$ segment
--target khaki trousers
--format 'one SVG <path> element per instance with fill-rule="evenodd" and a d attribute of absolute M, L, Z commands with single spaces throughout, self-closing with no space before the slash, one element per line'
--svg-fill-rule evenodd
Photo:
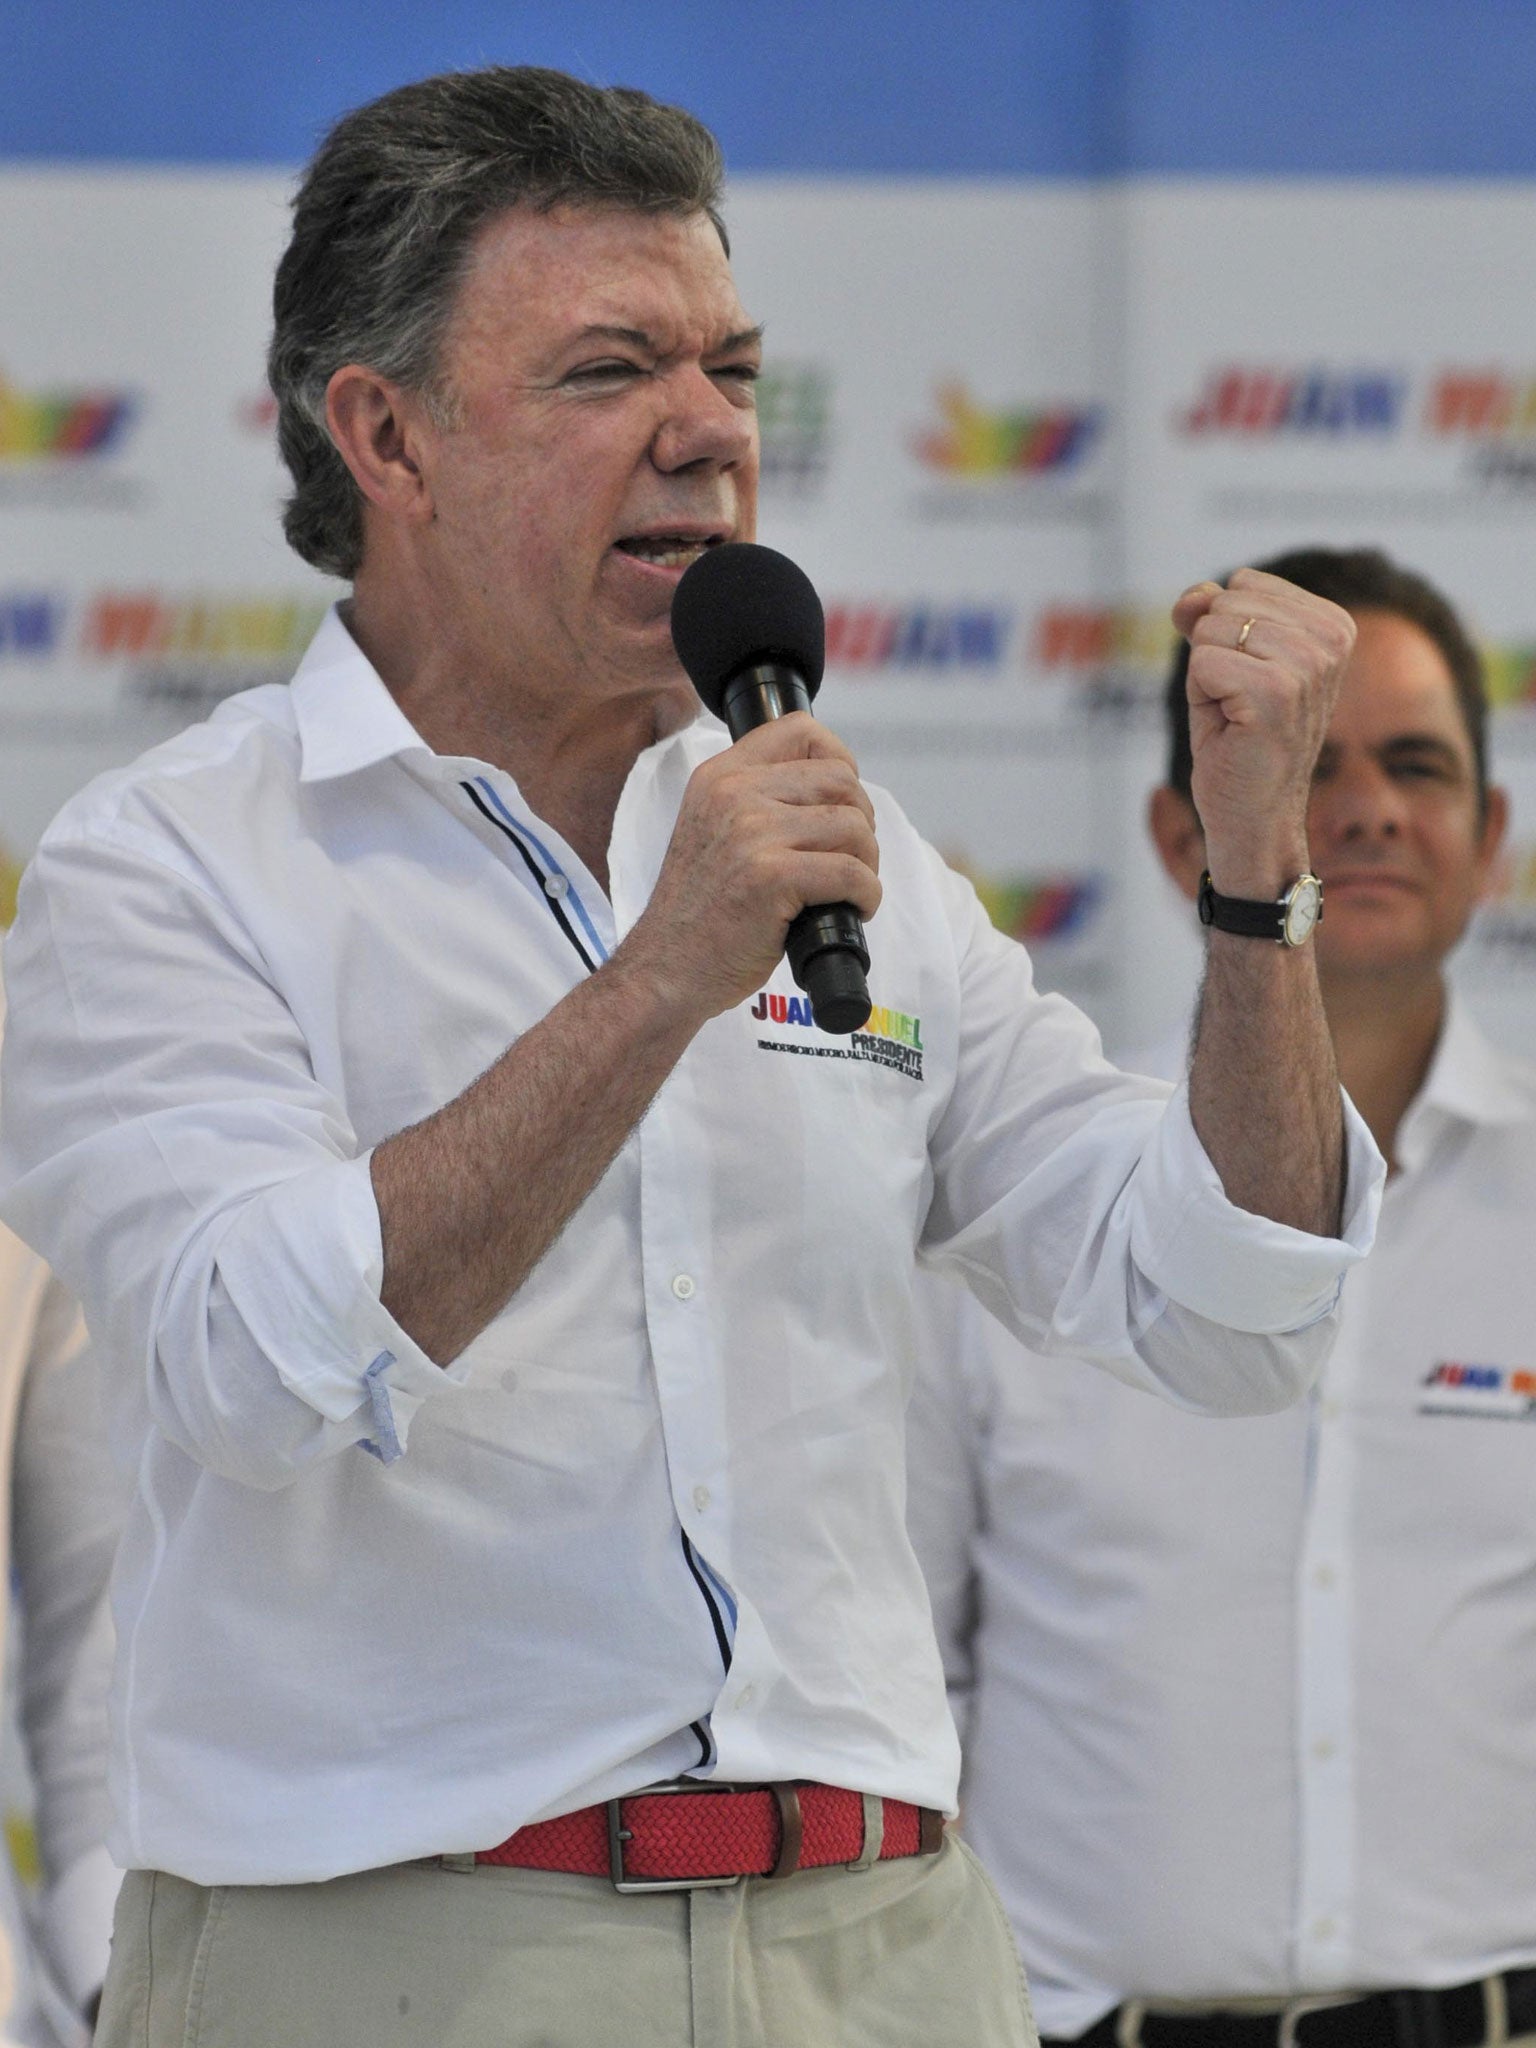
<path fill-rule="evenodd" d="M 602 1879 L 489 1867 L 457 1872 L 434 1863 L 402 1865 L 314 1885 L 202 1888 L 162 1873 L 132 1871 L 122 1887 L 96 2048 L 1033 2048 L 1037 2040 L 1017 1955 L 1000 1904 L 972 1852 L 952 1833 L 938 1856 L 893 1860 L 856 1873 L 841 1867 L 687 1893 L 619 1895 Z"/>

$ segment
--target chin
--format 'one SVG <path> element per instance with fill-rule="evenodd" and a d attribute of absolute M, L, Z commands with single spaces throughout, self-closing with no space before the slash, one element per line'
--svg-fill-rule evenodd
<path fill-rule="evenodd" d="M 1318 946 L 1318 967 L 1322 975 L 1353 978 L 1365 975 L 1394 976 L 1437 964 L 1440 953 L 1421 935 L 1412 940 L 1386 933 L 1346 934 L 1335 932 L 1327 946 Z"/>
<path fill-rule="evenodd" d="M 649 687 L 659 687 L 685 680 L 671 637 L 669 615 L 663 615 L 660 619 L 630 626 L 605 636 L 604 652 L 607 666 L 631 680 Z"/>

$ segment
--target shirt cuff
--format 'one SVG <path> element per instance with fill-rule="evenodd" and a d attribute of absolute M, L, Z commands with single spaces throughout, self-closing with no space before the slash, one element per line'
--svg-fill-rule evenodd
<path fill-rule="evenodd" d="M 58 1982 L 77 2010 L 83 2010 L 88 2000 L 99 1991 L 106 1975 L 116 1898 L 123 1876 L 104 1848 L 97 1847 L 73 1862 L 46 1894 L 40 1906 L 43 1942 Z"/>
<path fill-rule="evenodd" d="M 217 1250 L 219 1274 L 238 1313 L 285 1387 L 333 1423 L 358 1418 L 362 1445 L 389 1463 L 406 1448 L 411 1422 L 424 1401 L 465 1379 L 468 1366 L 438 1367 L 391 1316 L 378 1297 L 383 1281 L 382 1234 L 367 1155 L 309 1171 L 284 1182 L 251 1205 Z"/>
<path fill-rule="evenodd" d="M 1134 1263 L 1155 1288 L 1190 1311 L 1233 1329 L 1258 1334 L 1284 1334 L 1303 1330 L 1334 1310 L 1346 1271 L 1366 1255 L 1373 1244 L 1386 1167 L 1368 1129 L 1342 1090 L 1345 1137 L 1345 1214 L 1340 1237 L 1318 1236 L 1242 1210 L 1230 1202 L 1190 1120 L 1187 1080 L 1175 1091 L 1135 1175 L 1131 1246 Z"/>

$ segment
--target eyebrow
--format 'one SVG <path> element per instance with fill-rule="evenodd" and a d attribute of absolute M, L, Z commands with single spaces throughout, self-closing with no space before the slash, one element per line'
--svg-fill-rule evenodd
<path fill-rule="evenodd" d="M 573 340 L 573 345 L 593 340 L 604 339 L 626 344 L 653 353 L 659 352 L 654 337 L 645 331 L 620 325 L 592 324 L 583 329 Z M 761 324 L 753 327 L 733 332 L 707 350 L 707 354 L 724 354 L 750 345 L 761 345 L 765 330 Z"/>
<path fill-rule="evenodd" d="M 1435 734 L 1405 733 L 1392 736 L 1382 742 L 1379 751 L 1386 755 L 1416 754 L 1433 755 L 1458 766 L 1462 765 L 1460 753 L 1450 742 Z"/>
<path fill-rule="evenodd" d="M 1437 734 L 1406 732 L 1391 735 L 1377 744 L 1372 750 L 1380 757 L 1431 756 L 1459 769 L 1466 765 L 1460 753 L 1452 743 Z M 1319 762 L 1336 757 L 1338 750 L 1338 742 L 1326 737 L 1319 751 Z"/>

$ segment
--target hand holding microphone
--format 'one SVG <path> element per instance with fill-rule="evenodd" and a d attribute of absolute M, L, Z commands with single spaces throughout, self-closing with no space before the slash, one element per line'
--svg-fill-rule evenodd
<path fill-rule="evenodd" d="M 737 744 L 776 721 L 809 711 L 824 668 L 824 616 L 815 589 L 799 567 L 776 551 L 750 543 L 729 543 L 709 550 L 683 575 L 673 599 L 671 622 L 674 645 L 705 706 L 724 721 Z M 852 1033 L 867 1020 L 871 1006 L 866 977 L 869 961 L 858 905 L 851 901 L 806 901 L 789 922 L 783 948 L 797 984 L 809 995 L 816 1025 L 831 1033 Z M 826 775 L 797 785 L 805 794 L 789 795 L 789 802 L 822 807 L 828 795 L 848 808 L 847 788 Z M 825 820 L 807 815 L 804 822 L 812 839 L 826 836 Z M 852 771 L 851 757 L 834 741 L 835 753 L 821 752 Z M 861 810 L 872 825 L 872 811 L 853 777 Z"/>

